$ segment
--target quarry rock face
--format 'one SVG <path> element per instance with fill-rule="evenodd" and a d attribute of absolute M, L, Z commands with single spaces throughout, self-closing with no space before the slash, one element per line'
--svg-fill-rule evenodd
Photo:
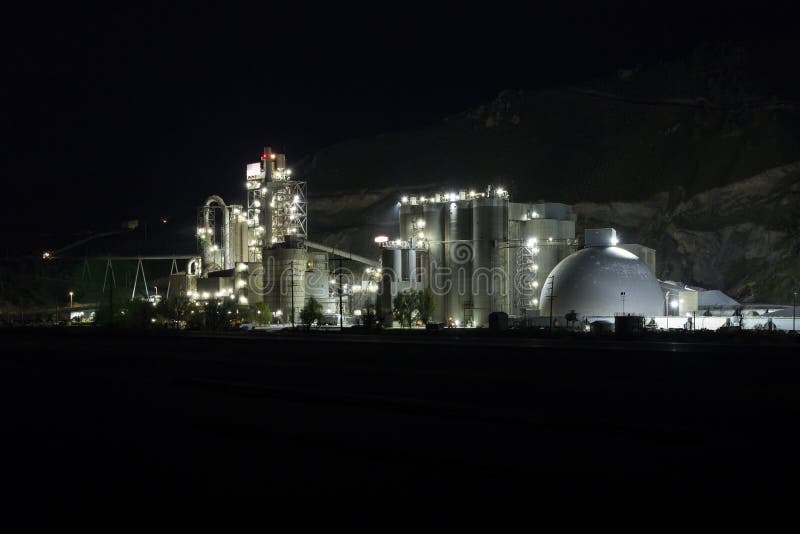
<path fill-rule="evenodd" d="M 617 227 L 623 242 L 644 244 L 657 249 L 657 274 L 659 278 L 676 280 L 703 287 L 719 288 L 744 301 L 773 302 L 787 302 L 800 277 L 800 164 L 795 163 L 769 170 L 747 179 L 697 194 L 671 205 L 668 194 L 661 194 L 648 201 L 625 203 L 579 203 L 575 205 L 579 227 L 602 225 Z"/>

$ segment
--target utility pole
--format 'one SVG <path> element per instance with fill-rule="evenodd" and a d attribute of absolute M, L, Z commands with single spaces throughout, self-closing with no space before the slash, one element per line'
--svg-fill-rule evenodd
<path fill-rule="evenodd" d="M 290 289 L 291 293 L 291 321 L 293 329 L 295 328 L 295 315 L 294 292 L 294 288 L 295 284 L 294 279 L 294 260 L 291 260 L 290 263 L 291 285 Z"/>
<path fill-rule="evenodd" d="M 796 299 L 798 294 L 798 290 L 794 290 L 793 293 L 793 305 L 792 326 L 792 331 L 795 332 L 795 328 L 796 306 Z"/>
<path fill-rule="evenodd" d="M 625 313 L 625 301 L 626 293 L 627 292 L 623 291 L 620 293 L 622 304 L 622 314 L 624 317 Z"/>
<path fill-rule="evenodd" d="M 114 285 L 113 283 L 109 285 L 109 309 L 110 313 L 109 320 L 109 327 L 113 326 L 114 315 L 113 304 L 113 289 Z M 112 281 L 113 279 L 113 269 L 112 271 Z"/>
<path fill-rule="evenodd" d="M 338 278 L 338 288 L 339 304 L 340 326 L 340 331 L 343 331 L 343 296 L 342 273 L 342 258 L 335 260 L 339 262 L 338 272 L 337 270 Z"/>
<path fill-rule="evenodd" d="M 549 300 L 550 298 L 550 320 L 549 325 L 550 335 L 553 331 L 553 301 L 556 297 L 554 294 L 554 283 L 555 275 L 552 275 L 551 278 Z"/>

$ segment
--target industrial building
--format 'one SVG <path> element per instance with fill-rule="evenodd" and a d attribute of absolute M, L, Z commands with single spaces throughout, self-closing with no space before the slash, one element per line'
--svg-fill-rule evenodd
<path fill-rule="evenodd" d="M 376 292 L 379 262 L 307 240 L 307 223 L 306 182 L 292 179 L 284 154 L 276 153 L 266 146 L 259 161 L 246 165 L 245 178 L 246 204 L 228 204 L 218 195 L 211 195 L 198 210 L 197 242 L 200 256 L 191 262 L 186 272 L 175 275 L 175 287 L 181 288 L 183 296 L 197 300 L 230 298 L 242 306 L 266 301 L 278 322 L 294 323 L 299 321 L 299 312 L 312 296 L 322 304 L 324 313 L 337 322 L 344 323 L 344 317 L 358 316 L 363 308 L 373 305 Z M 356 269 L 342 268 L 344 260 L 361 267 Z"/>
<path fill-rule="evenodd" d="M 345 325 L 373 308 L 385 326 L 393 324 L 393 300 L 404 291 L 429 292 L 434 303 L 431 321 L 455 327 L 486 327 L 499 316 L 507 317 L 511 325 L 564 324 L 564 316 L 575 314 L 579 323 L 612 322 L 617 315 L 643 316 L 652 328 L 727 326 L 732 315 L 741 314 L 737 303 L 723 294 L 656 278 L 656 250 L 641 244 L 622 243 L 613 228 L 585 229 L 582 248 L 576 234 L 576 216 L 569 204 L 540 202 L 513 202 L 504 187 L 404 195 L 398 203 L 398 234 L 374 238 L 380 249 L 371 259 L 308 240 L 306 183 L 293 179 L 284 156 L 266 147 L 259 161 L 245 166 L 244 203 L 228 204 L 218 195 L 210 195 L 198 210 L 197 239 L 199 255 L 188 260 L 185 272 L 172 272 L 169 283 L 176 293 L 193 300 L 230 299 L 244 306 L 266 302 L 278 323 L 298 323 L 300 311 L 312 296 L 322 304 L 327 323 Z"/>
<path fill-rule="evenodd" d="M 392 309 L 392 300 L 399 292 L 407 290 L 429 290 L 435 298 L 434 320 L 454 326 L 487 326 L 491 312 L 503 312 L 509 315 L 538 315 L 542 277 L 540 273 L 547 273 L 560 261 L 576 250 L 575 217 L 570 206 L 557 203 L 518 203 L 510 201 L 508 192 L 500 187 L 488 187 L 483 190 L 462 190 L 455 192 L 403 196 L 400 201 L 399 218 L 399 237 L 395 239 L 381 239 L 382 280 L 381 309 L 385 314 Z"/>

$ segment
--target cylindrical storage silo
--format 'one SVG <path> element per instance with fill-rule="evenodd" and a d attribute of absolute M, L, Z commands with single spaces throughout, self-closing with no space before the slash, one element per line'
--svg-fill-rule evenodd
<path fill-rule="evenodd" d="M 264 248 L 263 253 L 264 281 L 264 300 L 273 312 L 281 312 L 280 319 L 286 323 L 291 323 L 293 315 L 295 322 L 299 322 L 299 313 L 305 303 L 305 287 L 304 278 L 306 270 L 307 254 L 306 249 L 296 248 Z"/>
<path fill-rule="evenodd" d="M 423 275 L 424 286 L 434 294 L 434 312 L 431 320 L 442 322 L 446 320 L 445 295 L 447 288 L 444 273 L 445 265 L 443 220 L 443 203 L 427 203 L 423 209 L 423 219 L 425 223 L 425 234 L 429 244 L 426 266 L 426 271 Z"/>
<path fill-rule="evenodd" d="M 316 268 L 306 270 L 304 277 L 304 284 L 305 296 L 310 298 L 312 297 L 320 301 L 329 297 L 329 274 L 327 270 L 317 269 Z"/>
<path fill-rule="evenodd" d="M 476 326 L 488 326 L 488 315 L 493 311 L 508 311 L 507 300 L 507 267 L 505 259 L 508 251 L 507 244 L 507 200 L 494 197 L 473 200 L 473 271 L 472 275 L 473 321 Z"/>
<path fill-rule="evenodd" d="M 383 248 L 381 254 L 381 259 L 382 267 L 380 292 L 378 296 L 380 304 L 380 311 L 383 318 L 384 324 L 392 325 L 392 295 L 401 276 L 401 249 Z"/>
<path fill-rule="evenodd" d="M 248 253 L 248 228 L 246 220 L 238 220 L 244 216 L 240 213 L 232 215 L 231 228 L 231 249 L 232 261 L 234 265 L 240 262 L 247 262 L 249 258 Z"/>
<path fill-rule="evenodd" d="M 467 200 L 445 204 L 444 215 L 445 260 L 450 273 L 449 278 L 451 288 L 445 299 L 446 305 L 445 313 L 447 318 L 451 317 L 460 324 L 466 324 L 465 309 L 472 306 L 471 286 L 473 253 L 472 226 L 472 202 Z"/>

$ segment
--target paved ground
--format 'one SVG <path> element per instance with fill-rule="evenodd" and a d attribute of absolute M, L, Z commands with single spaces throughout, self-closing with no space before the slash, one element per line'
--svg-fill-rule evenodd
<path fill-rule="evenodd" d="M 795 485 L 800 465 L 796 432 L 800 407 L 800 357 L 789 347 L 749 347 L 677 343 L 601 343 L 545 340 L 374 338 L 328 334 L 302 339 L 263 335 L 114 333 L 77 329 L 3 331 L 0 367 L 4 413 L 4 483 L 20 500 L 45 498 L 61 502 L 77 499 L 122 497 L 133 492 L 166 498 L 199 498 L 246 495 L 369 492 L 576 495 L 607 495 L 621 490 L 642 496 L 780 494 Z"/>

